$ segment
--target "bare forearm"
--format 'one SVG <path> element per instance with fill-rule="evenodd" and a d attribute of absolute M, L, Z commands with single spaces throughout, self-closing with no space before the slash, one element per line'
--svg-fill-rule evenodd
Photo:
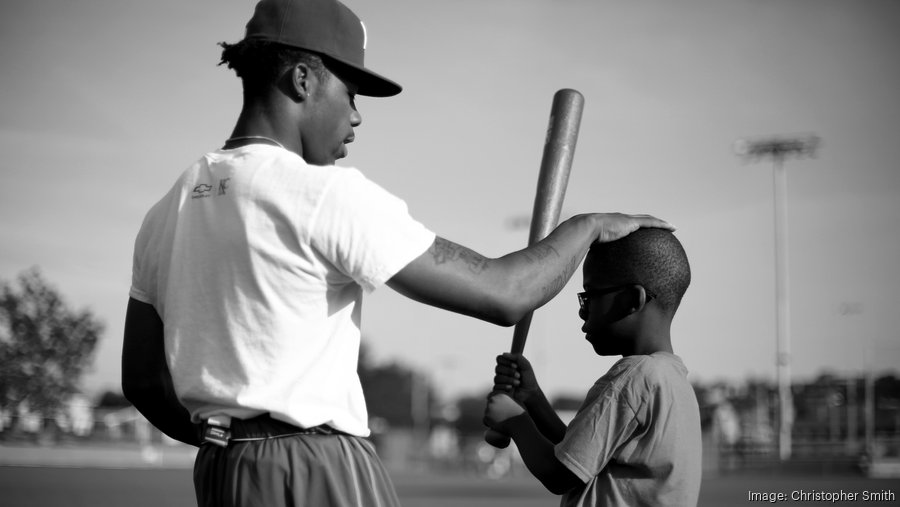
<path fill-rule="evenodd" d="M 492 261 L 488 268 L 497 270 L 499 278 L 507 280 L 506 286 L 508 293 L 517 295 L 521 306 L 519 310 L 523 314 L 545 304 L 563 289 L 583 259 L 591 245 L 597 239 L 598 233 L 597 226 L 591 215 L 579 215 L 564 222 L 541 241 L 530 247 L 507 255 Z"/>
<path fill-rule="evenodd" d="M 154 365 L 150 358 L 146 357 L 141 360 L 132 356 L 127 349 L 123 355 L 123 391 L 126 397 L 143 416 L 155 427 L 173 439 L 192 445 L 198 446 L 200 443 L 198 427 L 192 423 L 190 414 L 177 398 L 169 371 L 164 361 L 158 358 Z"/>
<path fill-rule="evenodd" d="M 136 393 L 133 390 L 128 398 L 139 412 L 155 427 L 168 436 L 174 439 L 193 446 L 199 446 L 200 442 L 198 427 L 192 423 L 190 413 L 174 397 L 173 393 L 169 393 L 162 389 L 148 389 L 144 388 Z"/>
<path fill-rule="evenodd" d="M 564 438 L 566 430 L 566 426 L 559 417 L 542 391 L 539 391 L 525 402 L 525 407 L 538 430 L 546 438 L 553 444 L 557 444 Z"/>
<path fill-rule="evenodd" d="M 559 292 L 571 277 L 597 235 L 596 227 L 589 214 L 568 219 L 542 241 L 530 247 L 495 259 L 487 258 L 470 249 L 442 238 L 437 238 L 429 250 L 392 278 L 388 284 L 400 293 L 418 301 L 501 325 L 511 325 L 517 322 L 528 312 L 544 304 Z"/>
<path fill-rule="evenodd" d="M 129 298 L 126 315 L 122 359 L 122 386 L 124 395 L 153 425 L 172 438 L 196 446 L 200 442 L 197 427 L 191 423 L 190 414 L 178 401 L 171 375 L 166 362 L 164 343 L 164 328 L 162 320 L 151 305 Z"/>
<path fill-rule="evenodd" d="M 554 444 L 540 432 L 532 419 L 524 414 L 507 420 L 506 426 L 510 437 L 514 440 L 526 466 L 533 475 L 552 493 L 560 495 L 577 486 L 585 484 L 555 457 Z"/>
<path fill-rule="evenodd" d="M 438 237 L 427 251 L 415 259 L 388 281 L 388 285 L 402 294 L 420 302 L 501 325 L 513 325 L 528 313 L 552 299 L 567 283 L 594 241 L 613 241 L 626 235 L 641 227 L 661 227 L 671 229 L 671 224 L 646 215 L 625 215 L 613 213 L 578 215 L 564 222 L 540 242 L 527 248 L 495 259 L 487 258 L 470 249 L 442 238 Z"/>

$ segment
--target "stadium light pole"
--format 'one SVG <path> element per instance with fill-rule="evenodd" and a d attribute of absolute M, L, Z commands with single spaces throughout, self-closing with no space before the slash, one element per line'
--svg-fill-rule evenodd
<path fill-rule="evenodd" d="M 774 216 L 775 243 L 776 319 L 776 370 L 779 398 L 779 415 L 778 436 L 779 456 L 782 461 L 791 458 L 792 445 L 791 440 L 793 420 L 793 405 L 791 388 L 790 351 L 790 311 L 788 257 L 787 178 L 784 162 L 788 156 L 813 156 L 819 143 L 819 138 L 813 134 L 808 136 L 776 137 L 753 140 L 742 139 L 735 142 L 734 151 L 739 157 L 752 159 L 767 158 L 773 160 Z"/>

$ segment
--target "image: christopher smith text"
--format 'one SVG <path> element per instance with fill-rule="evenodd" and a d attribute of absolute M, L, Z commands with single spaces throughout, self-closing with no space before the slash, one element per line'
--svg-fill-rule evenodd
<path fill-rule="evenodd" d="M 785 502 L 832 502 L 859 501 L 863 502 L 882 501 L 896 501 L 896 495 L 892 490 L 864 491 L 847 491 L 841 490 L 835 491 L 813 490 L 797 490 L 789 492 L 772 492 L 748 491 L 748 500 L 752 502 L 766 502 L 770 503 Z"/>

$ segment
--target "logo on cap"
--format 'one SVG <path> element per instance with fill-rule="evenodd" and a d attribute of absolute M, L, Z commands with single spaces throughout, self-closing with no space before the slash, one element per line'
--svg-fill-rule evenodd
<path fill-rule="evenodd" d="M 360 19 L 360 24 L 362 28 L 363 32 L 363 48 L 365 51 L 367 44 L 367 33 L 366 28 L 363 22 Z"/>

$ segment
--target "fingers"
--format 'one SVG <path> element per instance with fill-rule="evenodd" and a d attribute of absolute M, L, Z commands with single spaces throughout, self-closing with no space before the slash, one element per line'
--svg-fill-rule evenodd
<path fill-rule="evenodd" d="M 522 357 L 521 354 L 515 354 L 509 352 L 501 354 L 496 358 L 498 365 L 509 366 L 515 367 L 517 365 L 517 361 Z"/>
<path fill-rule="evenodd" d="M 649 215 L 643 214 L 630 215 L 618 213 L 611 213 L 607 214 L 598 214 L 600 221 L 600 231 L 596 241 L 601 243 L 614 241 L 626 236 L 640 228 L 658 228 L 670 231 L 674 231 L 675 227 L 667 221 Z"/>
<path fill-rule="evenodd" d="M 512 353 L 508 352 L 496 357 L 497 359 L 498 365 L 510 366 L 521 370 L 530 365 L 527 359 L 520 353 Z"/>
<path fill-rule="evenodd" d="M 631 215 L 638 223 L 639 227 L 650 228 L 659 228 L 671 231 L 675 231 L 676 229 L 673 225 L 666 221 L 649 215 Z"/>
<path fill-rule="evenodd" d="M 519 380 L 521 376 L 517 370 L 518 366 L 511 358 L 512 354 L 505 354 L 497 357 L 497 365 L 495 368 L 495 376 L 494 378 L 495 390 L 509 391 L 519 385 Z"/>
<path fill-rule="evenodd" d="M 498 364 L 495 368 L 495 374 L 500 375 L 518 378 L 518 374 L 519 370 L 518 366 L 515 364 L 506 365 Z"/>
<path fill-rule="evenodd" d="M 499 392 L 512 394 L 520 385 L 520 381 L 516 380 L 511 380 L 507 378 L 501 377 L 495 377 L 494 379 L 493 392 Z"/>
<path fill-rule="evenodd" d="M 502 392 L 510 392 L 510 393 L 521 385 L 520 374 L 512 368 L 498 366 L 495 371 L 493 391 Z"/>
<path fill-rule="evenodd" d="M 516 367 L 520 373 L 530 371 L 532 368 L 531 364 L 525 356 L 521 354 L 514 354 Z"/>
<path fill-rule="evenodd" d="M 530 365 L 526 359 L 520 354 L 506 353 L 497 357 L 497 365 L 495 368 L 494 387 L 494 391 L 511 393 L 516 389 L 522 385 L 522 380 L 523 372 L 528 372 L 530 369 Z"/>
<path fill-rule="evenodd" d="M 513 368 L 520 373 L 532 371 L 532 367 L 527 358 L 521 354 L 505 353 L 502 355 L 497 357 L 498 366 L 501 364 L 505 366 Z"/>

